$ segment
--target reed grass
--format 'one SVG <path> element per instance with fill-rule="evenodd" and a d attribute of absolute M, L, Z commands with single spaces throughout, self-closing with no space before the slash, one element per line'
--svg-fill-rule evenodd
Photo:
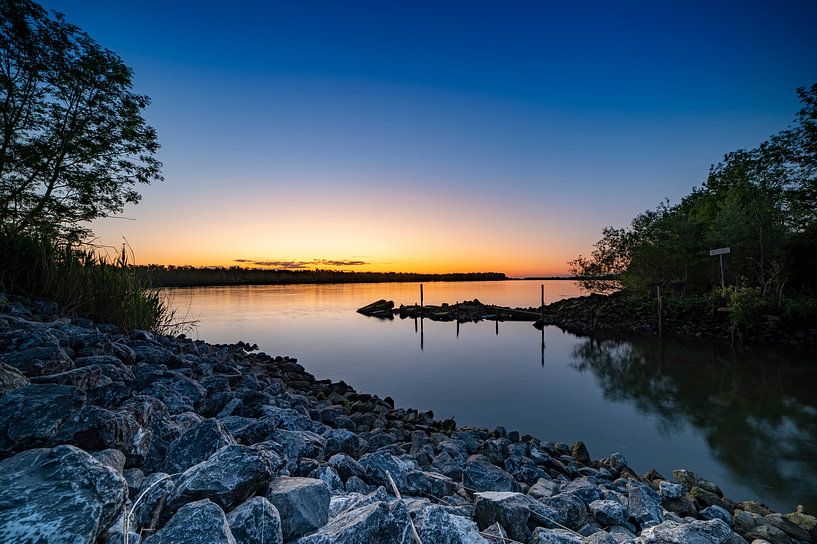
<path fill-rule="evenodd" d="M 113 323 L 125 331 L 140 329 L 169 334 L 179 334 L 189 323 L 180 323 L 160 291 L 151 288 L 140 270 L 132 265 L 132 252 L 126 244 L 112 256 L 110 249 L 59 242 L 45 235 L 0 233 L 0 291 L 58 303 L 67 314 L 85 317 L 101 323 Z"/>

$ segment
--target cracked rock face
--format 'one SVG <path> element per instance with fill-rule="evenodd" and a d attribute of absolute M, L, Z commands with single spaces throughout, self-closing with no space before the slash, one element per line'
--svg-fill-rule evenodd
<path fill-rule="evenodd" d="M 0 542 L 17 543 L 61 543 L 94 542 L 117 518 L 127 497 L 127 482 L 115 470 L 102 464 L 89 454 L 73 446 L 59 446 L 52 449 L 34 449 L 23 452 L 0 462 Z"/>

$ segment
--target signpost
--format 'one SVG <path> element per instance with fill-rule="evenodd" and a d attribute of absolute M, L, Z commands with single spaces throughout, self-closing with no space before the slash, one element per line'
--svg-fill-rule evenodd
<path fill-rule="evenodd" d="M 725 284 L 723 262 L 723 255 L 731 252 L 731 247 L 724 247 L 710 250 L 710 256 L 718 256 L 719 258 L 721 277 L 722 288 L 725 288 Z"/>

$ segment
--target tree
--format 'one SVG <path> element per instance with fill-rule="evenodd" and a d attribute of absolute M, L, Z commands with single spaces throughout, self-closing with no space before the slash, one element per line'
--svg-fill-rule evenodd
<path fill-rule="evenodd" d="M 78 27 L 66 22 L 62 14 L 48 12 L 31 0 L 0 0 L 0 229 L 7 233 L 42 232 L 66 240 L 80 240 L 89 234 L 87 221 L 121 212 L 127 203 L 137 203 L 140 197 L 135 184 L 161 180 L 161 164 L 154 155 L 159 148 L 155 131 L 143 118 L 141 112 L 149 103 L 149 98 L 132 92 L 132 72 L 116 54 L 102 47 Z"/>

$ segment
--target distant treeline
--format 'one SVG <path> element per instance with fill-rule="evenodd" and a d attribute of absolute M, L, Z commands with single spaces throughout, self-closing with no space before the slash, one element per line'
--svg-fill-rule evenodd
<path fill-rule="evenodd" d="M 322 270 L 277 270 L 234 267 L 210 267 L 200 268 L 185 266 L 170 266 L 149 265 L 136 267 L 153 287 L 175 287 L 198 286 L 283 284 L 338 283 L 420 282 L 445 281 L 499 281 L 508 279 L 505 274 L 496 272 L 478 273 L 423 274 L 415 273 L 381 272 L 353 272 Z"/>

